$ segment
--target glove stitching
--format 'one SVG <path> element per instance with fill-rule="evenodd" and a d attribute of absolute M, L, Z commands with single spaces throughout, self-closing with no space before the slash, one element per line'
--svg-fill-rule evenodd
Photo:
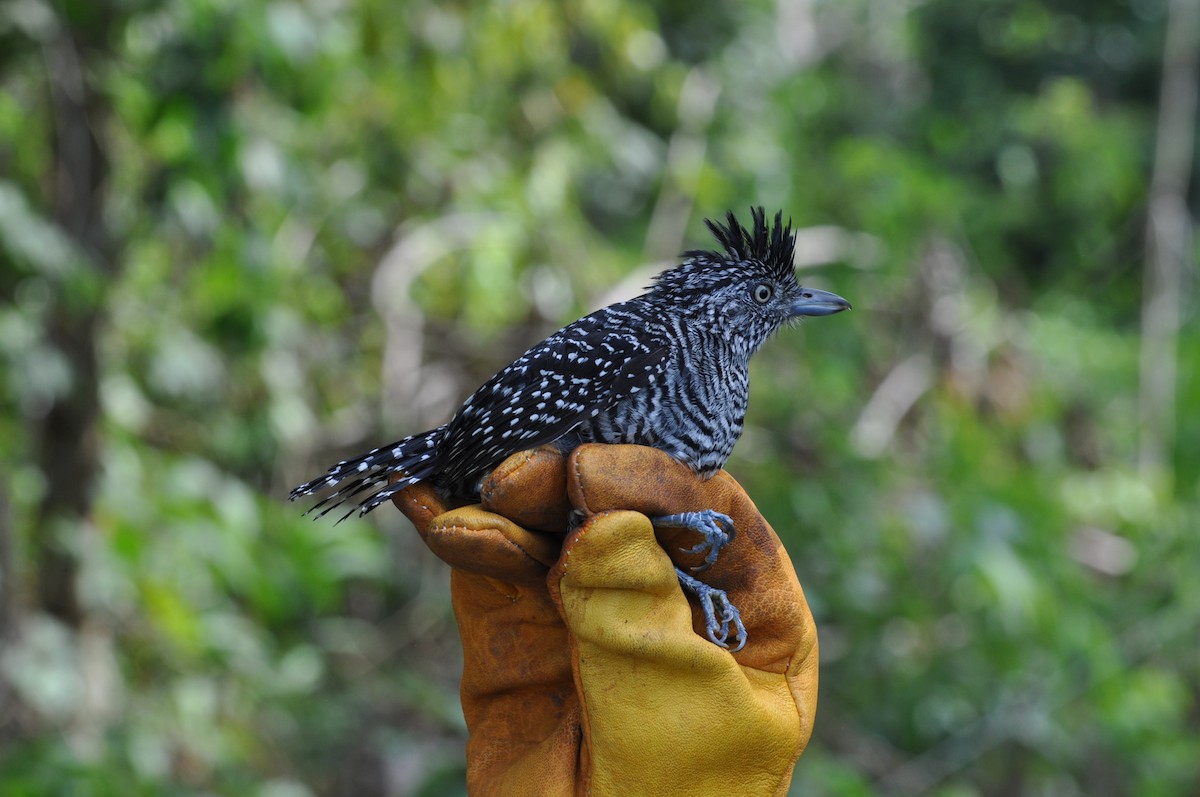
<path fill-rule="evenodd" d="M 500 491 L 500 481 L 508 481 L 516 477 L 520 470 L 530 463 L 534 458 L 532 452 L 523 452 L 522 460 L 500 479 L 496 479 L 488 478 L 485 482 L 484 489 L 481 493 L 481 499 L 485 503 L 491 503 Z"/>
<path fill-rule="evenodd" d="M 526 548 L 511 538 L 504 537 L 509 546 L 519 552 L 529 561 L 544 567 L 545 565 L 530 554 Z M 466 526 L 462 526 L 455 524 L 445 523 L 441 523 L 430 526 L 429 533 L 432 534 L 443 532 L 453 529 L 462 529 L 466 531 L 478 531 L 481 529 L 473 529 Z M 490 529 L 494 531 L 501 531 L 493 525 Z"/>
<path fill-rule="evenodd" d="M 569 561 L 572 551 L 573 546 L 579 542 L 587 534 L 590 529 L 586 528 L 582 528 L 574 532 L 569 543 L 565 544 L 559 567 L 561 572 L 565 574 L 568 570 L 570 565 Z M 592 518 L 601 518 L 613 514 L 613 511 L 605 511 L 592 516 Z"/>
<path fill-rule="evenodd" d="M 587 514 L 592 514 L 588 506 L 585 486 L 581 471 L 580 458 L 578 451 L 571 459 L 575 473 L 575 482 L 579 489 L 582 506 L 580 510 Z"/>
<path fill-rule="evenodd" d="M 560 570 L 563 575 L 569 570 L 570 564 L 570 557 L 572 552 L 572 548 L 575 543 L 587 533 L 587 529 L 579 529 L 573 536 L 570 542 L 565 545 L 562 556 L 560 560 Z"/>
<path fill-rule="evenodd" d="M 422 509 L 429 513 L 434 515 L 439 513 L 434 513 L 433 509 L 424 502 L 419 500 L 415 502 Z"/>

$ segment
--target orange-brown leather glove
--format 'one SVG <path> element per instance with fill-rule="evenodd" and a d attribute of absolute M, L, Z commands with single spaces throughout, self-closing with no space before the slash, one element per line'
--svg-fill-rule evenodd
<path fill-rule="evenodd" d="M 797 577 L 779 540 L 740 486 L 723 471 L 705 482 L 660 450 L 636 446 L 584 445 L 566 458 L 549 448 L 520 453 L 503 462 L 483 484 L 482 504 L 449 510 L 428 485 L 417 484 L 393 498 L 435 553 L 452 565 L 452 597 L 464 646 L 463 707 L 470 734 L 467 765 L 469 793 L 493 795 L 781 795 L 787 792 L 793 766 L 811 736 L 817 689 L 816 630 Z M 745 622 L 749 642 L 734 654 L 707 640 L 703 615 L 682 593 L 668 550 L 682 566 L 697 564 L 702 557 L 678 553 L 698 540 L 685 529 L 654 529 L 648 518 L 708 509 L 730 516 L 737 534 L 702 578 L 725 591 Z M 582 514 L 583 522 L 563 538 L 570 510 Z"/>

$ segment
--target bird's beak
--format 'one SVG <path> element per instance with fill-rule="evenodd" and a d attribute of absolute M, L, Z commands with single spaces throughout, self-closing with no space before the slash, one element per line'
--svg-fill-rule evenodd
<path fill-rule="evenodd" d="M 790 308 L 792 316 L 827 316 L 851 309 L 851 305 L 848 301 L 834 293 L 810 288 L 803 288 L 799 297 L 792 304 Z"/>

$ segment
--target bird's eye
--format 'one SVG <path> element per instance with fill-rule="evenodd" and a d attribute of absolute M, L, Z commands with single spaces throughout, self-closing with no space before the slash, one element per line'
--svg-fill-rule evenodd
<path fill-rule="evenodd" d="M 753 297 L 758 304 L 765 304 L 773 297 L 773 289 L 769 284 L 761 283 L 754 288 Z"/>

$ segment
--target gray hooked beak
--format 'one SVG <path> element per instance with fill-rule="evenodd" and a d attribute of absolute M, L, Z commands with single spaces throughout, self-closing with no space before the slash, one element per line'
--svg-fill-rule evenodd
<path fill-rule="evenodd" d="M 851 309 L 851 305 L 848 301 L 834 293 L 810 288 L 803 288 L 798 299 L 791 304 L 790 311 L 793 316 L 827 316 Z"/>

